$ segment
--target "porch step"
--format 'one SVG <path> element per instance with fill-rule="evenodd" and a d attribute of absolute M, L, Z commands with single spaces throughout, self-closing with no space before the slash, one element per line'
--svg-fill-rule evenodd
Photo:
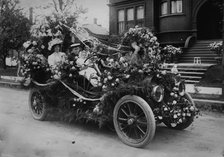
<path fill-rule="evenodd" d="M 203 72 L 192 72 L 180 71 L 179 73 L 183 75 L 193 75 L 191 74 L 196 75 L 203 75 L 205 73 Z"/>
<path fill-rule="evenodd" d="M 185 83 L 190 84 L 195 84 L 200 82 L 197 80 L 191 80 L 185 79 Z"/>
<path fill-rule="evenodd" d="M 193 64 L 188 64 L 178 63 L 177 66 L 178 71 L 181 75 L 181 78 L 185 80 L 185 83 L 191 84 L 195 84 L 199 82 L 204 75 L 207 70 L 207 68 L 212 64 L 199 64 L 201 65 Z M 167 67 L 165 68 L 164 69 L 164 70 L 171 71 L 171 70 L 173 66 L 173 64 L 169 64 L 165 66 Z"/>
<path fill-rule="evenodd" d="M 223 39 L 217 39 L 213 40 L 200 40 L 196 41 L 196 43 L 191 47 L 187 49 L 184 49 L 184 53 L 182 55 L 179 60 L 180 63 L 194 63 L 194 57 L 200 57 L 201 59 L 201 63 L 205 63 L 216 64 L 217 60 L 216 62 L 215 57 L 218 57 L 217 54 L 216 54 L 210 50 L 209 45 L 210 43 L 215 42 L 221 41 Z"/>
<path fill-rule="evenodd" d="M 187 76 L 183 75 L 180 77 L 184 79 L 195 80 L 199 80 L 203 77 L 199 76 Z"/>

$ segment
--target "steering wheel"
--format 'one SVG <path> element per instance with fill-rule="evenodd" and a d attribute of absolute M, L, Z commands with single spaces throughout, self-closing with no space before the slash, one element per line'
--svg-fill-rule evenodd
<path fill-rule="evenodd" d="M 87 59 L 88 61 L 89 59 L 94 57 L 98 55 L 95 54 L 93 55 L 91 55 L 85 59 L 84 63 L 86 63 Z"/>

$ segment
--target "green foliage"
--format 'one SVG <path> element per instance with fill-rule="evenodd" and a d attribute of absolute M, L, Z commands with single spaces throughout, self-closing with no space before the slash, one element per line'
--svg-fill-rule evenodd
<path fill-rule="evenodd" d="M 29 32 L 31 25 L 30 21 L 22 14 L 21 10 L 17 8 L 18 1 L 16 0 L 1 0 L 0 3 L 0 35 L 1 33 L 0 40 L 0 55 L 3 62 L 8 53 L 9 48 L 10 49 L 17 49 L 21 47 L 24 41 L 25 41 L 30 38 L 30 32 Z"/>
<path fill-rule="evenodd" d="M 44 36 L 51 36 L 53 37 L 57 35 L 58 31 L 58 30 L 62 31 L 62 29 L 59 25 L 60 21 L 62 23 L 64 23 L 70 27 L 74 26 L 74 23 L 77 23 L 77 18 L 82 14 L 86 13 L 88 11 L 87 10 L 80 6 L 77 6 L 76 2 L 75 4 L 75 0 L 52 0 L 52 3 L 48 4 L 47 6 L 41 7 L 40 11 L 37 12 L 45 12 L 46 8 L 48 12 L 51 11 L 50 14 L 46 15 L 37 15 L 41 18 L 39 19 L 37 18 L 35 23 L 33 26 L 31 31 L 33 36 L 43 37 Z M 69 33 L 69 30 L 65 29 L 63 29 L 63 35 Z"/>

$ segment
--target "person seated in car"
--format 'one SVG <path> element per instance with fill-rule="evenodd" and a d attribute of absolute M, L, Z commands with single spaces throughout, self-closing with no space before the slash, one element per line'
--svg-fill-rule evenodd
<path fill-rule="evenodd" d="M 142 48 L 140 44 L 139 44 L 135 41 L 134 41 L 131 43 L 132 51 L 130 59 L 130 64 L 132 65 L 139 66 L 137 67 L 143 66 L 143 61 L 145 56 L 145 52 L 143 48 Z"/>
<path fill-rule="evenodd" d="M 53 40 L 49 42 L 49 46 L 48 49 L 53 52 L 49 57 L 48 55 L 48 63 L 50 67 L 51 71 L 53 74 L 53 78 L 56 79 L 61 79 L 61 74 L 59 70 L 60 65 L 62 65 L 66 60 L 66 55 L 63 51 L 62 53 L 61 50 L 62 40 L 61 40 L 57 38 L 53 39 Z"/>
<path fill-rule="evenodd" d="M 79 56 L 77 60 L 76 61 L 77 66 L 80 68 L 79 75 L 85 76 L 84 77 L 88 80 L 89 80 L 91 84 L 95 87 L 97 87 L 100 81 L 100 77 L 99 77 L 97 72 L 95 68 L 92 67 L 94 67 L 94 63 L 90 60 L 92 59 L 88 59 L 90 54 L 91 53 L 87 50 L 84 50 L 79 52 Z"/>
<path fill-rule="evenodd" d="M 62 40 L 61 40 L 57 38 L 53 39 L 53 40 L 49 42 L 49 47 L 48 49 L 53 52 L 49 57 L 48 55 L 48 63 L 50 66 L 50 67 L 54 69 L 55 68 L 59 65 L 63 63 L 64 61 L 65 63 L 66 55 L 63 51 L 62 53 L 61 50 Z"/>
<path fill-rule="evenodd" d="M 69 57 L 68 55 L 69 59 L 69 60 L 73 60 L 73 61 L 77 59 L 79 55 L 80 51 L 84 50 L 83 49 L 83 47 L 81 43 L 75 43 L 71 45 L 70 46 Z"/>

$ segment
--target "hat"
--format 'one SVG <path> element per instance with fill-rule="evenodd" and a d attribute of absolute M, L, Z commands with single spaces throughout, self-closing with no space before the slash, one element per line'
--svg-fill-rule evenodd
<path fill-rule="evenodd" d="M 61 39 L 55 38 L 56 39 L 52 39 L 48 44 L 48 50 L 52 50 L 53 47 L 57 45 L 61 45 L 63 42 Z"/>
<path fill-rule="evenodd" d="M 79 43 L 75 43 L 71 45 L 70 44 L 70 48 L 72 48 L 77 47 L 82 45 Z"/>
<path fill-rule="evenodd" d="M 37 42 L 36 41 L 30 42 L 32 41 L 27 41 L 23 43 L 23 46 L 26 50 L 27 51 L 33 47 L 36 47 L 37 46 Z"/>

